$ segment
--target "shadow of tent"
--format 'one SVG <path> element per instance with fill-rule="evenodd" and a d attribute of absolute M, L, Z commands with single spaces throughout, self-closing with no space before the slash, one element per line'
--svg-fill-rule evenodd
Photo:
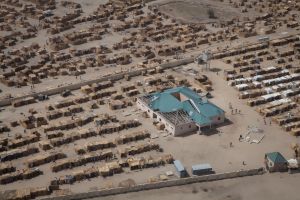
<path fill-rule="evenodd" d="M 210 127 L 201 129 L 201 133 L 198 134 L 200 135 L 209 136 L 214 135 L 219 133 L 219 132 L 215 127 L 209 128 Z"/>
<path fill-rule="evenodd" d="M 217 128 L 233 124 L 233 122 L 226 118 L 224 122 L 220 124 L 216 125 L 214 125 L 211 127 L 205 127 L 201 128 L 201 133 L 198 135 L 203 135 L 208 136 L 216 134 L 217 134 L 221 133 L 217 130 Z M 189 132 L 175 137 L 187 137 L 194 134 L 197 134 L 197 131 L 193 132 Z"/>
<path fill-rule="evenodd" d="M 233 124 L 233 122 L 226 118 L 224 122 L 220 124 L 216 125 L 214 125 L 211 127 L 207 127 L 201 128 L 201 133 L 199 134 L 203 135 L 208 136 L 216 134 L 217 134 L 221 133 L 217 130 L 217 128 Z"/>
<path fill-rule="evenodd" d="M 210 71 L 213 72 L 218 72 L 223 71 L 219 68 L 210 68 Z"/>
<path fill-rule="evenodd" d="M 194 132 L 190 132 L 186 133 L 176 136 L 177 137 L 188 137 L 189 136 L 197 133 L 195 130 Z"/>

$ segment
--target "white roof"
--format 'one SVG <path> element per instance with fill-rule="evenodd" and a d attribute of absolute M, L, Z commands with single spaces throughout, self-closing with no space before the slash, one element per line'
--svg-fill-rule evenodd
<path fill-rule="evenodd" d="M 276 97 L 281 96 L 280 93 L 277 92 L 275 93 L 264 95 L 261 97 L 266 100 Z"/>
<path fill-rule="evenodd" d="M 265 77 L 262 75 L 257 75 L 253 77 L 252 80 L 255 81 L 259 79 L 263 79 Z"/>
<path fill-rule="evenodd" d="M 286 103 L 292 102 L 291 101 L 291 99 L 287 98 L 283 98 L 285 99 L 276 100 L 269 103 L 274 106 L 279 105 Z"/>
<path fill-rule="evenodd" d="M 239 79 L 235 79 L 235 82 L 245 81 L 247 79 L 243 78 L 237 78 Z"/>
<path fill-rule="evenodd" d="M 257 81 L 255 81 L 252 83 L 256 86 L 262 85 L 261 84 L 261 83 Z"/>
<path fill-rule="evenodd" d="M 272 79 L 263 80 L 262 82 L 265 84 L 267 83 L 271 83 L 275 82 L 275 83 L 283 81 L 292 79 L 292 77 L 288 75 L 285 76 Z"/>
<path fill-rule="evenodd" d="M 292 93 L 294 92 L 290 89 L 283 91 L 280 93 L 285 97 L 287 97 L 287 95 Z"/>
<path fill-rule="evenodd" d="M 280 88 L 280 87 L 277 86 L 279 85 L 275 85 L 271 87 L 273 90 L 276 90 Z"/>
<path fill-rule="evenodd" d="M 263 89 L 268 93 L 268 94 L 273 93 L 273 89 L 269 87 L 267 87 Z"/>
<path fill-rule="evenodd" d="M 281 88 L 286 86 L 284 85 L 286 84 L 281 83 L 277 85 Z"/>
<path fill-rule="evenodd" d="M 234 86 L 239 89 L 248 87 L 248 84 L 240 84 L 238 85 Z"/>
<path fill-rule="evenodd" d="M 272 70 L 277 68 L 273 66 L 272 66 L 268 67 L 267 66 L 266 70 Z"/>
<path fill-rule="evenodd" d="M 299 166 L 298 160 L 296 159 L 289 159 L 288 161 L 287 159 L 289 167 L 292 168 L 298 168 Z"/>
<path fill-rule="evenodd" d="M 300 75 L 299 73 L 294 73 L 289 75 L 294 78 L 295 77 L 299 77 Z"/>
<path fill-rule="evenodd" d="M 284 69 L 280 72 L 284 72 L 289 73 L 289 70 L 288 69 Z"/>

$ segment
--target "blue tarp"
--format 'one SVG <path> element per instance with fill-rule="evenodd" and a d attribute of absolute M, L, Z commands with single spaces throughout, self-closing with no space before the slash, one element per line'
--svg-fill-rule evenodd
<path fill-rule="evenodd" d="M 175 160 L 174 163 L 175 167 L 178 172 L 184 172 L 185 170 L 185 169 L 179 160 Z"/>
<path fill-rule="evenodd" d="M 212 169 L 211 165 L 209 164 L 196 164 L 198 165 L 193 165 L 192 167 L 192 171 L 211 171 Z"/>

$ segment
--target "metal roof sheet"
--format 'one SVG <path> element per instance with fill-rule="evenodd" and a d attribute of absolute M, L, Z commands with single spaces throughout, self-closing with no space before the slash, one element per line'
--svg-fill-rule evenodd
<path fill-rule="evenodd" d="M 212 170 L 212 168 L 210 164 L 204 163 L 206 164 L 201 164 L 193 165 L 192 168 L 193 171 L 208 170 Z"/>
<path fill-rule="evenodd" d="M 277 163 L 286 163 L 287 161 L 282 155 L 281 153 L 277 152 L 270 152 L 272 153 L 267 153 L 266 155 L 272 162 Z"/>
<path fill-rule="evenodd" d="M 200 125 L 210 125 L 212 117 L 219 116 L 225 112 L 222 109 L 211 103 L 207 100 L 202 98 L 196 93 L 190 89 L 186 87 L 179 87 L 167 90 L 161 93 L 155 93 L 150 96 L 152 96 L 149 105 L 151 109 L 160 111 L 161 112 L 173 112 L 178 110 L 182 110 L 186 111 L 192 119 L 194 121 Z M 183 94 L 187 98 L 180 101 L 172 94 L 179 93 Z"/>
<path fill-rule="evenodd" d="M 185 169 L 179 160 L 176 160 L 173 162 L 175 167 L 178 172 L 186 171 L 185 170 Z"/>

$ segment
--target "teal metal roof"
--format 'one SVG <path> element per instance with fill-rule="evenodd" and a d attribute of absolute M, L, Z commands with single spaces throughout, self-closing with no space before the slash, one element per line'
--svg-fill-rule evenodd
<path fill-rule="evenodd" d="M 203 100 L 199 95 L 189 88 L 185 87 L 176 87 L 178 88 L 173 88 L 165 91 L 161 93 L 157 93 L 151 94 L 151 98 L 150 100 L 149 107 L 153 110 L 163 112 L 173 112 L 179 110 L 183 110 L 187 112 L 191 119 L 201 126 L 205 125 L 209 125 L 211 122 L 211 118 L 217 116 L 225 112 L 220 108 L 206 100 Z M 185 96 L 184 100 L 180 100 L 173 95 L 177 93 Z"/>
<path fill-rule="evenodd" d="M 154 110 L 158 110 L 162 112 L 169 112 L 178 110 L 183 108 L 182 107 L 181 102 L 177 100 L 174 96 L 167 93 L 160 93 L 162 94 L 157 94 L 153 95 L 151 103 L 150 102 L 150 107 Z"/>
<path fill-rule="evenodd" d="M 281 153 L 277 152 L 270 152 L 272 153 L 267 153 L 266 156 L 274 163 L 286 163 L 287 161 L 283 156 Z"/>

